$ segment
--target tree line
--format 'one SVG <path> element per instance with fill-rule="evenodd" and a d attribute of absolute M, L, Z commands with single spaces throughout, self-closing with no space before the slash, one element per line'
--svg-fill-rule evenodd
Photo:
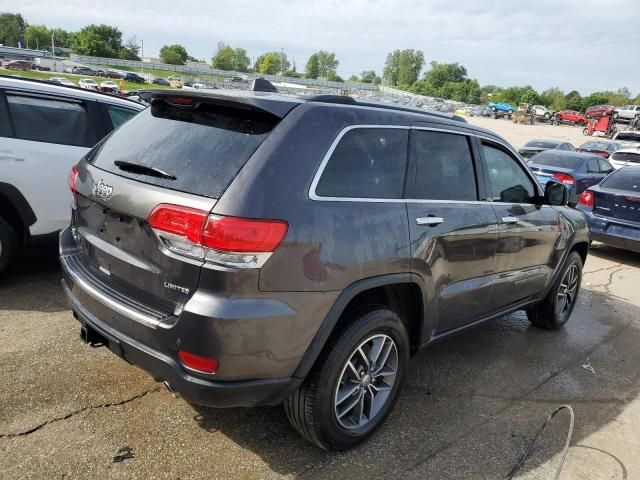
<path fill-rule="evenodd" d="M 405 49 L 392 51 L 387 56 L 381 77 L 373 70 L 366 70 L 357 75 L 349 77 L 348 81 L 386 85 L 423 95 L 476 104 L 505 101 L 516 106 L 520 103 L 541 104 L 555 110 L 583 110 L 590 106 L 600 104 L 622 105 L 632 103 L 640 104 L 640 93 L 634 99 L 626 87 L 613 91 L 596 92 L 583 98 L 576 89 L 566 94 L 556 87 L 540 92 L 529 86 L 515 86 L 504 88 L 493 85 L 481 86 L 477 80 L 469 77 L 466 68 L 458 63 L 440 63 L 433 61 L 429 63 L 429 68 L 424 72 L 425 56 L 421 50 Z M 91 24 L 74 33 L 59 28 L 51 29 L 43 25 L 29 25 L 20 14 L 0 13 L 0 44 L 51 50 L 51 38 L 53 33 L 56 47 L 69 49 L 77 54 L 101 57 L 140 60 L 140 43 L 134 35 L 123 42 L 122 32 L 115 26 Z M 310 55 L 302 72 L 298 72 L 295 62 L 290 61 L 285 52 L 269 51 L 252 60 L 245 49 L 220 42 L 211 60 L 211 67 L 221 70 L 243 72 L 253 72 L 270 75 L 280 74 L 291 77 L 322 78 L 332 81 L 344 81 L 337 73 L 339 62 L 334 52 L 320 50 Z M 163 45 L 159 53 L 162 62 L 181 66 L 190 61 L 205 62 L 191 56 L 182 44 Z"/>

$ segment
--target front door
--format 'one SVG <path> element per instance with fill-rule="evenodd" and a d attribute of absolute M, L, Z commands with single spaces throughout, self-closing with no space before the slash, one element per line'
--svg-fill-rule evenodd
<path fill-rule="evenodd" d="M 477 168 L 473 154 L 475 150 L 473 138 L 463 130 L 446 132 L 420 127 L 411 129 L 410 148 L 410 160 L 405 195 L 407 202 L 413 272 L 420 276 L 427 287 L 427 315 L 434 320 L 430 331 L 425 333 L 426 337 L 459 327 L 482 317 L 491 310 L 490 302 L 492 265 L 497 239 L 497 225 L 495 213 L 490 202 L 478 201 L 484 197 L 484 186 L 477 181 Z"/>
<path fill-rule="evenodd" d="M 509 149 L 498 143 L 482 140 L 480 145 L 487 183 L 487 190 L 495 211 L 499 225 L 499 235 L 495 260 L 493 266 L 496 276 L 492 293 L 494 306 L 505 308 L 539 294 L 543 290 L 552 272 L 554 246 L 559 235 L 559 213 L 555 208 L 542 203 L 542 193 L 538 185 L 522 164 Z"/>

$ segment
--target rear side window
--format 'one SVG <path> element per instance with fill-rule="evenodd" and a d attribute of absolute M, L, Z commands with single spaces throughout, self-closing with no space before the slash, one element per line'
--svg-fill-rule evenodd
<path fill-rule="evenodd" d="M 374 128 L 358 128 L 349 131 L 343 136 L 329 158 L 315 191 L 317 195 L 327 197 L 398 199 L 402 197 L 406 165 L 408 129 Z"/>
<path fill-rule="evenodd" d="M 0 136 L 5 137 L 11 137 L 12 135 L 11 127 L 8 112 L 7 105 L 4 97 L 0 93 Z"/>
<path fill-rule="evenodd" d="M 609 173 L 615 169 L 605 160 L 599 157 L 598 161 L 601 173 Z"/>
<path fill-rule="evenodd" d="M 498 148 L 483 143 L 482 147 L 491 186 L 492 199 L 496 201 L 510 203 L 534 203 L 536 196 L 536 190 L 532 181 L 515 158 Z"/>
<path fill-rule="evenodd" d="M 139 112 L 136 110 L 126 108 L 112 105 L 105 104 L 104 107 L 106 108 L 108 116 L 111 122 L 113 130 L 115 129 L 127 121 L 136 114 Z"/>
<path fill-rule="evenodd" d="M 410 149 L 411 166 L 408 177 L 407 198 L 416 199 L 451 200 L 468 200 L 472 201 L 477 199 L 477 192 L 473 162 L 470 147 L 466 136 L 439 132 L 413 130 L 411 136 L 411 145 Z"/>
<path fill-rule="evenodd" d="M 612 160 L 623 162 L 640 163 L 640 153 L 624 152 L 615 152 L 611 157 Z"/>
<path fill-rule="evenodd" d="M 163 101 L 155 101 L 151 107 L 145 109 L 116 131 L 86 159 L 97 167 L 115 174 L 162 187 L 209 197 L 219 198 L 233 179 L 274 127 L 279 119 L 271 115 L 242 109 L 202 103 L 195 108 L 174 107 Z M 174 176 L 175 180 L 144 175 L 131 171 L 123 171 L 113 163 L 118 160 L 162 170 Z"/>
<path fill-rule="evenodd" d="M 15 132 L 15 137 L 19 139 L 74 146 L 89 147 L 94 146 L 96 139 L 90 121 L 86 106 L 82 103 L 71 102 L 59 99 L 16 95 L 7 95 L 7 101 Z"/>
<path fill-rule="evenodd" d="M 640 171 L 634 166 L 632 171 L 631 167 L 618 170 L 607 177 L 600 185 L 602 188 L 622 190 L 631 192 L 640 193 Z"/>

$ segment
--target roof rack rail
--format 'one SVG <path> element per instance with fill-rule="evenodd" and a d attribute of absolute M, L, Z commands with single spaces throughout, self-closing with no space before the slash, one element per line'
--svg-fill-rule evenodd
<path fill-rule="evenodd" d="M 369 102 L 356 102 L 357 105 L 368 107 L 385 109 L 399 111 L 438 117 L 461 122 L 467 123 L 465 119 L 458 115 L 431 110 L 422 109 L 415 107 L 406 107 L 392 104 Z"/>
<path fill-rule="evenodd" d="M 306 101 L 310 102 L 314 102 L 329 103 L 337 104 L 358 105 L 358 102 L 353 98 L 349 96 L 343 95 L 321 94 L 307 97 L 303 97 Z"/>

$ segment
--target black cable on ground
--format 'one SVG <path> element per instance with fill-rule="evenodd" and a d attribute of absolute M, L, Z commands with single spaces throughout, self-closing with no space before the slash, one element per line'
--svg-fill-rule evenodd
<path fill-rule="evenodd" d="M 542 425 L 538 430 L 532 440 L 523 454 L 520 458 L 517 463 L 504 479 L 509 480 L 513 479 L 522 467 L 531 454 L 536 443 L 539 437 L 552 419 L 562 410 L 567 409 L 570 415 L 570 422 L 565 445 L 562 451 L 560 462 L 553 480 L 557 480 L 562 472 L 569 448 L 574 429 L 575 415 L 571 406 L 565 404 L 560 406 L 550 414 Z"/>

